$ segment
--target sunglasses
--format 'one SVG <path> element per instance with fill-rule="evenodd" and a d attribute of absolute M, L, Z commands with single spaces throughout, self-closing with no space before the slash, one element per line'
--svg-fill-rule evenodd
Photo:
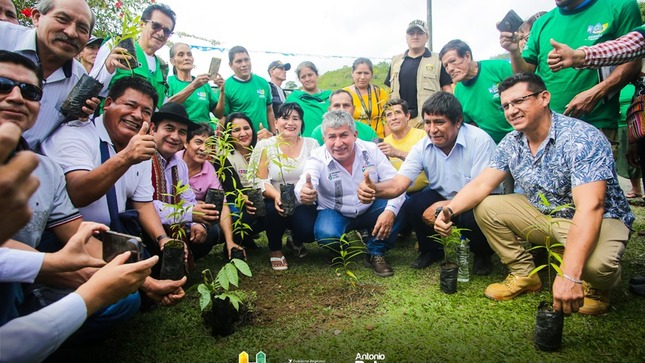
<path fill-rule="evenodd" d="M 154 32 L 158 32 L 159 30 L 163 30 L 165 37 L 170 37 L 173 33 L 173 31 L 168 28 L 165 27 L 161 24 L 157 22 L 150 20 L 145 20 L 146 23 L 150 23 L 151 27 Z"/>
<path fill-rule="evenodd" d="M 24 99 L 32 101 L 40 101 L 42 98 L 43 92 L 41 88 L 34 85 L 25 83 L 21 83 L 5 77 L 0 77 L 0 93 L 4 94 L 8 94 L 12 91 L 15 86 L 19 87 L 21 95 Z"/>

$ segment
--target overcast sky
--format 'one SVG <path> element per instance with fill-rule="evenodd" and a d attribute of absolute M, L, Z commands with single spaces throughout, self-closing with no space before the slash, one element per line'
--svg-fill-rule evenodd
<path fill-rule="evenodd" d="M 405 31 L 409 22 L 415 19 L 426 19 L 427 0 L 332 0 L 318 1 L 296 0 L 239 0 L 229 1 L 207 0 L 161 0 L 177 13 L 176 30 L 219 41 L 226 52 L 194 50 L 197 67 L 193 74 L 207 72 L 210 57 L 222 57 L 221 75 L 227 77 L 233 73 L 228 66 L 228 49 L 236 45 L 242 45 L 250 51 L 254 73 L 268 79 L 267 69 L 269 62 L 277 59 L 291 63 L 292 69 L 288 74 L 288 80 L 297 81 L 294 71 L 296 65 L 303 60 L 313 61 L 322 73 L 351 64 L 355 58 L 365 56 L 377 63 L 407 49 Z M 433 51 L 438 52 L 445 43 L 458 37 L 468 43 L 473 51 L 475 59 L 486 59 L 503 52 L 498 41 L 498 32 L 494 25 L 512 8 L 524 19 L 539 11 L 555 8 L 554 0 L 432 0 L 433 23 L 431 31 L 433 39 Z M 208 45 L 201 40 L 183 39 L 174 34 L 170 41 L 182 41 L 196 45 Z M 163 48 L 159 55 L 168 59 L 168 48 Z"/>

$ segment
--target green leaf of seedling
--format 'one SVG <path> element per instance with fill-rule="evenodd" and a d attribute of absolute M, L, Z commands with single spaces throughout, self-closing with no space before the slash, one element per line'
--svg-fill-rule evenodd
<path fill-rule="evenodd" d="M 227 291 L 229 290 L 229 286 L 230 284 L 228 276 L 226 272 L 226 268 L 225 267 L 221 269 L 220 270 L 217 275 L 217 280 L 220 285 L 223 289 Z"/>
<path fill-rule="evenodd" d="M 547 208 L 551 207 L 550 206 L 550 202 L 547 199 L 544 194 L 540 192 L 541 193 L 538 193 L 539 198 L 541 199 L 540 203 Z"/>
<path fill-rule="evenodd" d="M 559 266 L 554 263 L 551 263 L 551 265 L 554 269 L 558 275 L 562 276 L 563 274 L 563 273 Z"/>
<path fill-rule="evenodd" d="M 346 270 L 346 274 L 350 276 L 352 278 L 357 280 L 358 279 L 356 275 L 351 271 L 350 270 Z"/>
<path fill-rule="evenodd" d="M 211 302 L 211 292 L 206 285 L 202 284 L 198 285 L 198 292 L 200 293 L 200 297 L 199 302 L 201 311 L 203 311 Z"/>
<path fill-rule="evenodd" d="M 549 251 L 549 255 L 555 259 L 561 264 L 563 263 L 562 257 L 558 253 L 551 251 Z"/>
<path fill-rule="evenodd" d="M 540 266 L 539 266 L 533 269 L 529 274 L 529 276 L 531 276 L 538 272 L 546 267 L 546 265 L 542 265 Z"/>
<path fill-rule="evenodd" d="M 229 282 L 233 285 L 237 287 L 239 282 L 239 278 L 236 266 L 232 263 L 229 263 L 225 265 L 225 272 L 228 278 Z"/>
<path fill-rule="evenodd" d="M 249 266 L 245 261 L 238 259 L 233 259 L 232 261 L 240 272 L 246 276 L 251 277 L 252 273 Z"/>
<path fill-rule="evenodd" d="M 546 248 L 545 246 L 541 245 L 536 245 L 532 247 L 526 250 L 529 251 L 530 251 L 538 249 L 542 249 Z"/>

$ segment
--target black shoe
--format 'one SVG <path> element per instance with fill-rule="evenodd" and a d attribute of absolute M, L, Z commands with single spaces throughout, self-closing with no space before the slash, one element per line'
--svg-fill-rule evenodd
<path fill-rule="evenodd" d="M 383 256 L 378 256 L 367 254 L 365 262 L 366 267 L 372 268 L 377 276 L 382 277 L 386 277 L 393 276 L 394 273 L 392 268 Z"/>
<path fill-rule="evenodd" d="M 423 252 L 411 263 L 411 267 L 417 269 L 421 269 L 425 268 L 429 266 L 434 262 L 440 261 L 442 257 L 437 255 L 437 252 Z"/>
<path fill-rule="evenodd" d="M 492 271 L 492 265 L 491 256 L 487 255 L 481 255 L 475 254 L 473 264 L 473 274 L 483 276 L 489 275 Z"/>

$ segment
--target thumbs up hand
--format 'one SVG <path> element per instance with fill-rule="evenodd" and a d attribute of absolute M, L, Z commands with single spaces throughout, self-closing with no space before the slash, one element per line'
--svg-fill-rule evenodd
<path fill-rule="evenodd" d="M 365 204 L 369 204 L 374 202 L 376 198 L 376 185 L 371 179 L 369 175 L 369 171 L 364 171 L 364 179 L 359 185 L 357 194 L 360 201 Z"/>
<path fill-rule="evenodd" d="M 317 199 L 317 192 L 312 182 L 310 173 L 306 173 L 306 179 L 305 183 L 302 188 L 300 193 L 300 197 L 301 203 L 308 205 L 312 205 Z"/>
<path fill-rule="evenodd" d="M 572 67 L 579 67 L 584 63 L 585 55 L 584 51 L 580 50 L 574 50 L 566 44 L 559 43 L 553 39 L 549 39 L 553 49 L 548 54 L 547 64 L 554 73 L 565 68 Z"/>
<path fill-rule="evenodd" d="M 267 139 L 273 136 L 271 132 L 264 127 L 262 123 L 260 123 L 259 130 L 258 129 L 257 137 L 258 141 L 263 139 Z"/>
<path fill-rule="evenodd" d="M 132 137 L 126 147 L 119 154 L 123 155 L 130 165 L 134 165 L 146 160 L 148 160 L 156 153 L 156 148 L 153 136 L 148 134 L 149 130 L 149 122 L 143 121 L 140 129 L 137 134 Z"/>

